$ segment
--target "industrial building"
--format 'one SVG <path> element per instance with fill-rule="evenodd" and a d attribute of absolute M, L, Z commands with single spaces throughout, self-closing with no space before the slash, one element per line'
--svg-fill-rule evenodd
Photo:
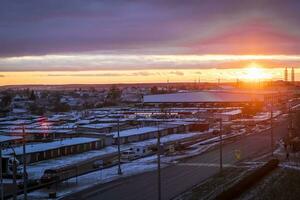
<path fill-rule="evenodd" d="M 263 91 L 265 92 L 260 91 L 256 92 L 248 91 L 217 91 L 211 90 L 209 91 L 187 92 L 166 94 L 150 95 L 145 95 L 143 101 L 144 104 L 149 105 L 154 105 L 158 107 L 159 104 L 182 105 L 205 104 L 205 105 L 214 104 L 224 105 L 228 106 L 233 105 L 241 105 L 245 104 L 258 103 L 267 104 L 271 102 L 275 103 L 279 102 L 285 98 L 286 96 L 281 93 L 274 91 Z"/>
<path fill-rule="evenodd" d="M 181 123 L 177 124 L 175 123 L 161 124 L 157 126 L 152 126 L 137 128 L 125 130 L 119 132 L 119 138 L 121 144 L 125 144 L 128 143 L 141 141 L 158 137 L 158 131 L 161 137 L 172 134 L 181 133 L 185 133 L 191 131 L 205 131 L 209 129 L 209 125 L 206 123 L 189 123 L 185 122 L 187 123 Z M 118 132 L 114 132 L 110 134 L 113 136 L 115 145 L 117 143 L 118 133 Z"/>
<path fill-rule="evenodd" d="M 76 154 L 92 150 L 100 149 L 104 147 L 104 140 L 97 138 L 88 138 L 78 137 L 76 138 L 71 138 L 44 143 L 33 143 L 26 145 L 26 158 L 27 163 L 32 163 L 40 161 L 73 154 Z M 18 146 L 16 147 L 4 149 L 2 153 L 4 162 L 15 155 L 18 161 L 22 162 L 23 150 L 22 146 Z"/>

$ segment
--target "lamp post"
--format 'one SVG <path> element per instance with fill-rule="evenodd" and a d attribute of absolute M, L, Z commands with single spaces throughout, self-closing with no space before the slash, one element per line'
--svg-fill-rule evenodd
<path fill-rule="evenodd" d="M 26 162 L 26 141 L 25 128 L 24 125 L 22 131 L 23 129 L 23 188 L 24 196 L 24 200 L 27 200 L 27 177 Z"/>
<path fill-rule="evenodd" d="M 15 150 L 9 143 L 8 146 L 13 152 L 13 160 L 12 164 L 11 168 L 12 166 L 13 180 L 13 188 L 14 186 L 13 199 L 16 200 L 17 198 L 17 186 L 16 179 L 17 169 L 16 154 Z"/>
<path fill-rule="evenodd" d="M 0 182 L 1 186 L 0 191 L 1 189 L 1 195 L 0 193 L 1 197 L 1 200 L 4 200 L 4 194 L 3 179 L 3 173 L 2 169 L 3 171 L 2 166 L 2 143 L 0 143 Z"/>
<path fill-rule="evenodd" d="M 220 136 L 219 140 L 220 138 L 220 155 L 219 153 L 220 157 L 220 173 L 222 173 L 223 166 L 222 153 L 223 153 L 222 150 L 223 152 L 222 147 L 222 131 L 223 133 L 222 128 L 223 128 L 222 125 L 222 118 L 220 118 L 219 121 L 220 125 L 219 123 L 220 129 L 219 133 L 220 132 L 219 138 Z"/>
<path fill-rule="evenodd" d="M 271 134 L 270 132 L 271 142 L 271 155 L 273 156 L 274 143 L 273 132 L 273 100 L 272 98 L 271 105 L 271 109 L 270 113 L 271 111 L 270 116 L 271 114 L 270 119 L 271 117 L 270 122 L 270 123 L 271 129 L 270 127 Z"/>
<path fill-rule="evenodd" d="M 119 124 L 119 120 L 118 118 L 117 125 L 117 137 L 118 153 L 118 175 L 122 175 L 121 164 L 121 159 L 120 144 L 120 131 Z"/>
<path fill-rule="evenodd" d="M 161 148 L 160 139 L 160 135 L 159 124 L 157 121 L 157 168 L 158 172 L 157 176 L 158 180 L 158 200 L 161 200 L 161 176 L 160 155 Z"/>
<path fill-rule="evenodd" d="M 14 152 L 13 167 L 13 185 L 14 187 L 13 200 L 16 200 L 17 198 L 17 191 L 16 193 L 17 187 L 16 178 L 17 168 L 16 155 Z"/>

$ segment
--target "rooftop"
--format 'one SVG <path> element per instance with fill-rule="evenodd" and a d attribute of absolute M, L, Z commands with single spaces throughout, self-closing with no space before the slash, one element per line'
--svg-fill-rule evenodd
<path fill-rule="evenodd" d="M 0 143 L 5 142 L 6 142 L 17 140 L 22 139 L 22 137 L 14 136 L 8 136 L 0 135 Z"/>
<path fill-rule="evenodd" d="M 264 95 L 268 94 L 270 93 L 260 93 L 240 92 L 236 92 L 216 91 L 203 91 L 199 92 L 194 92 L 178 93 L 166 94 L 152 95 L 148 95 L 144 96 L 144 103 L 212 103 L 217 102 L 221 103 L 226 102 L 234 102 L 232 103 L 239 102 L 264 101 Z"/>
<path fill-rule="evenodd" d="M 26 147 L 26 153 L 30 153 L 48 151 L 46 150 L 56 149 L 61 147 L 75 145 L 93 142 L 98 140 L 100 139 L 94 138 L 88 138 L 82 137 L 78 137 L 76 138 L 70 138 L 62 140 L 44 143 L 27 144 Z M 15 149 L 16 155 L 20 155 L 23 154 L 23 150 L 22 146 L 21 146 L 13 148 Z M 4 155 L 9 155 L 13 153 L 12 149 L 4 149 L 3 152 Z"/>

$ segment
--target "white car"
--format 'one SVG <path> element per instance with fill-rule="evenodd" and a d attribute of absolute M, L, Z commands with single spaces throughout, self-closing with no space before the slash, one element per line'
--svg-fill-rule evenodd
<path fill-rule="evenodd" d="M 137 156 L 135 152 L 131 150 L 126 150 L 128 151 L 123 151 L 121 155 L 121 162 L 127 162 L 135 159 L 138 158 L 138 154 Z"/>

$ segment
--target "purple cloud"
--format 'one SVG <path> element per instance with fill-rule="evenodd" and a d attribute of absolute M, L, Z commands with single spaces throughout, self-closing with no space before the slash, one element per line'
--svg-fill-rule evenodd
<path fill-rule="evenodd" d="M 123 1 L 119 0 L 113 1 L 105 0 L 101 1 L 91 0 L 76 0 L 69 2 L 58 0 L 32 0 L 22 1 L 2 0 L 0 10 L 0 57 L 27 55 L 59 54 L 87 52 L 95 51 L 121 53 L 129 51 L 138 52 L 157 51 L 161 53 L 167 53 L 171 50 L 180 53 L 190 53 L 190 43 L 206 41 L 213 35 L 217 36 L 227 32 L 229 28 L 239 25 L 250 19 L 259 17 L 274 22 L 274 31 L 291 32 L 299 38 L 300 12 L 300 1 L 292 0 L 285 1 L 277 0 L 271 2 L 267 0 L 256 0 L 252 1 L 244 0 L 211 0 L 195 1 L 168 0 L 164 1 L 154 0 L 137 1 L 133 0 Z M 229 43 L 216 50 L 222 53 L 230 52 L 233 47 Z M 292 52 L 299 52 L 299 47 L 292 47 L 288 50 Z M 206 53 L 204 48 L 200 53 Z M 208 47 L 215 47 L 212 45 L 208 44 Z"/>

